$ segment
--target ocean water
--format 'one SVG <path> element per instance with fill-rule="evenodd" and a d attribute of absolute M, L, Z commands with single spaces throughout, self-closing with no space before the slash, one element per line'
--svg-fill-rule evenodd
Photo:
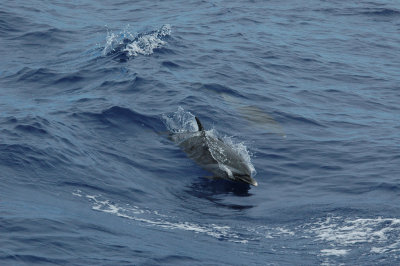
<path fill-rule="evenodd" d="M 7 265 L 297 265 L 393 265 L 400 264 L 400 13 L 400 2 L 392 0 L 348 1 L 218 1 L 1 1 L 0 9 L 0 265 Z M 187 157 L 179 147 L 168 138 L 168 131 L 193 131 L 195 114 L 207 130 L 220 137 L 239 153 L 254 170 L 257 187 L 206 178 L 210 174 Z"/>

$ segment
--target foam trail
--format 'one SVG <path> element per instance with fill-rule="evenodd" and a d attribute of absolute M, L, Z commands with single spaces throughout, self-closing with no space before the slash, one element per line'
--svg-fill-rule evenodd
<path fill-rule="evenodd" d="M 139 222 L 149 226 L 154 226 L 166 229 L 190 231 L 196 233 L 204 234 L 220 240 L 225 240 L 236 243 L 247 244 L 249 240 L 244 238 L 233 232 L 231 227 L 225 225 L 209 224 L 201 225 L 193 222 L 177 221 L 171 221 L 173 217 L 161 214 L 157 211 L 144 210 L 136 206 L 121 206 L 108 200 L 102 199 L 101 195 L 83 195 L 82 191 L 78 190 L 72 193 L 74 196 L 87 198 L 92 204 L 92 210 L 98 211 L 118 216 L 119 217 Z"/>

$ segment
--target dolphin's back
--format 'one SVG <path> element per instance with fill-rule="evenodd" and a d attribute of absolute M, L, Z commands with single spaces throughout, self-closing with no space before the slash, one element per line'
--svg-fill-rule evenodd
<path fill-rule="evenodd" d="M 224 175 L 223 171 L 220 170 L 218 162 L 212 155 L 206 141 L 206 138 L 204 134 L 198 134 L 188 138 L 181 142 L 179 145 L 188 156 L 205 169 L 210 171 L 217 175 Z"/>
<path fill-rule="evenodd" d="M 175 143 L 177 143 L 188 156 L 190 158 L 205 169 L 213 173 L 216 177 L 240 181 L 257 186 L 257 182 L 251 177 L 251 170 L 248 164 L 242 156 L 234 148 L 213 135 L 209 132 L 205 131 L 198 118 L 195 116 L 198 127 L 198 132 L 188 132 L 172 134 L 170 137 Z"/>
<path fill-rule="evenodd" d="M 204 168 L 212 172 L 217 176 L 225 178 L 233 178 L 233 174 L 251 175 L 251 172 L 245 161 L 242 158 L 233 148 L 219 139 L 209 135 L 205 131 L 197 132 L 180 142 L 179 145 L 188 156 Z"/>

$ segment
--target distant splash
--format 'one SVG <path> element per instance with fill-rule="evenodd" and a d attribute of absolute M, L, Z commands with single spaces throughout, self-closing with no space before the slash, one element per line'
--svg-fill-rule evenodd
<path fill-rule="evenodd" d="M 198 130 L 197 122 L 195 121 L 195 117 L 190 111 L 185 111 L 182 107 L 178 107 L 177 111 L 171 114 L 164 114 L 162 117 L 164 123 L 169 131 L 173 133 L 190 133 L 197 132 Z M 212 138 L 219 138 L 223 140 L 223 142 L 229 146 L 241 156 L 251 171 L 252 177 L 254 177 L 257 173 L 254 166 L 251 162 L 251 154 L 243 142 L 238 143 L 234 141 L 232 137 L 226 136 L 220 137 L 218 132 L 214 128 L 206 131 L 206 136 Z M 213 150 L 209 150 L 216 161 L 221 161 L 223 154 L 221 154 L 217 146 L 215 147 L 214 153 Z M 181 134 L 181 141 L 186 139 L 187 135 Z"/>
<path fill-rule="evenodd" d="M 168 23 L 158 29 L 150 32 L 144 33 L 135 34 L 128 30 L 128 27 L 119 33 L 117 34 L 109 31 L 107 32 L 106 41 L 102 53 L 104 56 L 116 53 L 123 53 L 130 57 L 134 57 L 140 55 L 152 55 L 155 49 L 163 47 L 166 43 L 165 38 L 171 35 L 171 27 Z"/>

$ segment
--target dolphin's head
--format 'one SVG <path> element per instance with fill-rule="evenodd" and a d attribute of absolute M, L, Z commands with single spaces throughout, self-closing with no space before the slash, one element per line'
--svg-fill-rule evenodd
<path fill-rule="evenodd" d="M 252 177 L 252 172 L 250 166 L 240 157 L 239 156 L 235 162 L 234 160 L 234 167 L 230 166 L 225 168 L 230 170 L 226 174 L 235 181 L 237 181 L 249 184 L 254 186 L 258 186 L 258 184 L 256 180 Z"/>
<path fill-rule="evenodd" d="M 254 186 L 258 186 L 258 184 L 256 180 L 249 175 L 234 175 L 234 179 L 238 181 L 240 181 L 246 183 L 247 183 Z"/>

